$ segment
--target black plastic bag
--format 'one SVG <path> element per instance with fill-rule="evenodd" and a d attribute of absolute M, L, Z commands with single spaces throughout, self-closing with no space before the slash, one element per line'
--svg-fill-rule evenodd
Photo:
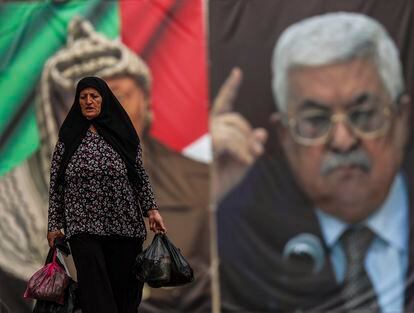
<path fill-rule="evenodd" d="M 170 254 L 171 262 L 171 274 L 170 280 L 163 286 L 167 286 L 171 287 L 174 286 L 178 286 L 192 282 L 194 280 L 194 276 L 193 271 L 190 265 L 181 253 L 179 249 L 175 247 L 165 234 L 162 239 L 168 250 Z"/>
<path fill-rule="evenodd" d="M 54 244 L 56 248 L 66 256 L 70 255 L 70 251 L 68 243 L 66 239 L 66 237 L 59 237 L 54 240 Z"/>
<path fill-rule="evenodd" d="M 168 282 L 170 281 L 171 263 L 170 254 L 163 240 L 163 235 L 159 234 L 156 234 L 153 239 L 152 243 L 142 252 L 136 258 L 134 269 L 134 273 L 137 279 L 142 282 L 146 282 L 150 287 L 157 288 L 164 286 Z"/>
<path fill-rule="evenodd" d="M 178 286 L 194 281 L 193 271 L 188 263 L 177 248 L 170 242 L 166 235 L 162 234 L 156 234 L 151 244 L 141 253 L 137 256 L 134 271 L 137 279 L 143 282 L 147 282 L 148 285 L 153 288 Z"/>

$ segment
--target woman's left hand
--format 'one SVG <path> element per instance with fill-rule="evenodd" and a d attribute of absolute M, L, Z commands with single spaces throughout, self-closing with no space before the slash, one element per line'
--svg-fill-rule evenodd
<path fill-rule="evenodd" d="M 162 217 L 157 209 L 153 209 L 148 211 L 149 220 L 149 224 L 150 230 L 156 233 L 166 233 L 167 230 L 164 224 Z"/>

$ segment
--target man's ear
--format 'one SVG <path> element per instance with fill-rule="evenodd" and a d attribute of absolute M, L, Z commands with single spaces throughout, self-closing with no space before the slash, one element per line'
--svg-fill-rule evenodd
<path fill-rule="evenodd" d="M 270 122 L 273 127 L 275 127 L 279 142 L 283 144 L 289 134 L 288 128 L 284 125 L 283 120 L 283 114 L 279 112 L 276 112 L 271 114 L 270 118 Z"/>
<path fill-rule="evenodd" d="M 144 122 L 145 128 L 149 128 L 150 127 L 152 123 L 154 118 L 151 106 L 151 100 L 150 96 L 143 95 L 145 103 L 145 113 Z"/>
<path fill-rule="evenodd" d="M 403 94 L 399 99 L 397 105 L 397 118 L 405 127 L 408 130 L 410 127 L 409 122 L 410 124 L 411 106 L 412 106 L 411 99 L 407 94 Z"/>
<path fill-rule="evenodd" d="M 409 139 L 411 135 L 410 117 L 411 109 L 411 99 L 407 94 L 403 94 L 398 100 L 397 105 L 397 112 L 395 118 L 394 126 L 398 134 L 398 139 L 402 141 L 404 146 L 406 146 Z"/>
<path fill-rule="evenodd" d="M 152 111 L 148 110 L 147 112 L 146 110 L 144 121 L 145 119 L 144 123 L 146 127 L 149 127 L 152 123 L 153 119 L 153 115 Z"/>
<path fill-rule="evenodd" d="M 405 94 L 403 94 L 400 98 L 398 102 L 399 115 L 400 114 L 409 116 L 411 112 L 411 99 L 409 95 Z"/>

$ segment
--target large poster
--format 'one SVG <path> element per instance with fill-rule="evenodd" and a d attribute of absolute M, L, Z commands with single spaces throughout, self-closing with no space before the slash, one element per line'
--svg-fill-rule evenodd
<path fill-rule="evenodd" d="M 83 76 L 96 75 L 105 79 L 129 115 L 142 143 L 145 167 L 150 177 L 158 205 L 167 226 L 169 237 L 189 260 L 197 278 L 194 283 L 179 288 L 157 289 L 145 287 L 140 312 L 207 312 L 210 307 L 210 276 L 208 208 L 208 163 L 211 157 L 208 132 L 207 62 L 203 8 L 201 1 L 146 1 L 79 1 L 7 2 L 0 5 L 0 34 L 1 67 L 0 89 L 5 98 L 0 107 L 0 284 L 1 311 L 17 313 L 31 312 L 32 302 L 22 299 L 27 279 L 43 265 L 48 250 L 46 236 L 50 163 L 59 128 L 72 104 L 76 84 Z"/>
<path fill-rule="evenodd" d="M 0 4 L 0 240 L 0 312 L 31 313 L 33 303 L 22 298 L 28 277 L 43 265 L 48 249 L 46 238 L 50 161 L 59 128 L 73 102 L 74 87 L 82 76 L 97 75 L 105 79 L 129 115 L 142 142 L 145 166 L 152 182 L 159 207 L 167 226 L 169 237 L 188 259 L 195 272 L 195 282 L 182 287 L 156 289 L 145 286 L 139 312 L 247 312 L 414 312 L 413 291 L 413 149 L 414 45 L 414 3 L 410 0 L 163 0 L 7 1 Z M 67 264 L 76 279 L 76 270 L 68 259 Z"/>
<path fill-rule="evenodd" d="M 210 0 L 209 5 L 209 37 L 211 98 L 215 100 L 212 107 L 212 134 L 215 159 L 212 176 L 217 205 L 218 255 L 220 262 L 221 312 L 408 312 L 413 310 L 412 173 L 410 150 L 412 126 L 410 112 L 413 89 L 413 1 L 266 1 L 242 0 L 226 1 Z"/>

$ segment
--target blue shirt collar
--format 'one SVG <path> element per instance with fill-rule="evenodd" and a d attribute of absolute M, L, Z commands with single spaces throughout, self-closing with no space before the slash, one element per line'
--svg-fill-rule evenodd
<path fill-rule="evenodd" d="M 408 204 L 406 184 L 402 174 L 398 174 L 395 178 L 388 195 L 381 207 L 366 219 L 363 223 L 369 227 L 376 235 L 388 244 L 393 246 L 402 252 L 406 252 L 408 245 Z M 316 209 L 316 214 L 319 221 L 324 239 L 327 245 L 331 248 L 336 244 L 340 237 L 347 228 L 348 224 L 333 216 L 324 212 L 320 209 Z"/>

